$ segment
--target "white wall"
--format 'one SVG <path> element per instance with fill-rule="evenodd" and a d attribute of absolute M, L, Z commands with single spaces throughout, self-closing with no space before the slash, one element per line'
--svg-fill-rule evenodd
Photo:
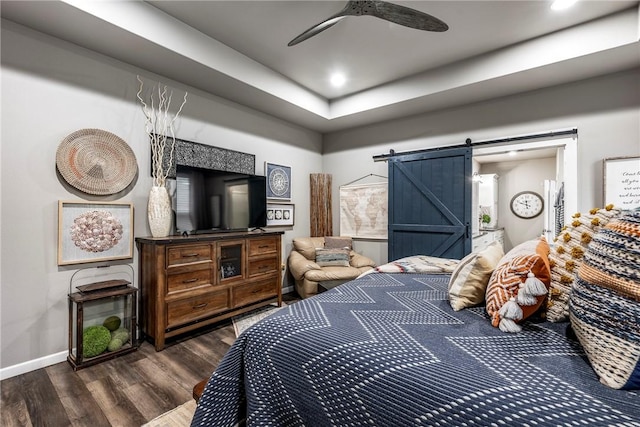
<path fill-rule="evenodd" d="M 57 200 L 113 200 L 133 202 L 135 207 L 135 236 L 149 236 L 146 214 L 147 197 L 151 184 L 149 169 L 149 146 L 144 130 L 144 117 L 136 99 L 137 86 L 136 73 L 151 81 L 161 81 L 174 88 L 179 96 L 185 88 L 190 92 L 176 131 L 179 138 L 249 153 L 256 155 L 256 173 L 264 173 L 264 161 L 292 165 L 292 194 L 296 209 L 295 228 L 286 231 L 283 241 L 283 257 L 290 253 L 292 237 L 309 234 L 308 173 L 322 172 L 321 135 L 201 92 L 197 92 L 143 71 L 3 21 L 1 41 L 2 68 L 1 222 L 1 336 L 1 363 L 4 378 L 23 369 L 19 364 L 43 358 L 42 364 L 63 360 L 67 349 L 68 318 L 67 297 L 71 275 L 81 266 L 57 267 Z M 127 193 L 107 198 L 91 197 L 69 190 L 56 176 L 55 158 L 57 146 L 69 134 L 82 128 L 98 128 L 117 134 L 131 146 L 138 160 L 139 174 L 134 187 Z M 137 272 L 137 251 L 133 263 Z"/>
<path fill-rule="evenodd" d="M 540 195 L 544 195 L 544 179 L 556 179 L 556 158 L 545 158 L 543 159 L 534 159 L 523 161 L 514 161 L 482 164 L 481 173 L 499 174 L 498 185 L 498 219 L 499 227 L 505 229 L 504 240 L 505 252 L 521 243 L 534 238 L 543 234 L 544 224 L 544 215 L 529 219 L 518 218 L 510 212 L 510 202 L 512 197 L 520 191 L 534 191 Z"/>
<path fill-rule="evenodd" d="M 369 173 L 387 174 L 387 165 L 383 162 L 373 162 L 372 155 L 388 153 L 391 148 L 397 152 L 442 146 L 462 144 L 468 137 L 475 141 L 572 128 L 578 128 L 578 155 L 579 181 L 578 208 L 583 211 L 602 205 L 602 159 L 607 157 L 640 155 L 640 68 L 628 71 L 591 79 L 437 112 L 423 114 L 325 135 L 323 164 L 325 173 L 333 174 L 334 185 L 333 199 L 338 200 L 337 186 Z M 357 242 L 359 248 L 379 263 L 386 262 L 387 247 L 386 242 Z M 339 224 L 338 210 L 334 208 L 334 224 Z"/>

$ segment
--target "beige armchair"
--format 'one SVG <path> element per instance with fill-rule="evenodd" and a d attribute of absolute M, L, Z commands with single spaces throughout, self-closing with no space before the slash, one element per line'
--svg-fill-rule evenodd
<path fill-rule="evenodd" d="M 318 293 L 318 285 L 322 284 L 326 289 L 356 278 L 361 274 L 370 270 L 375 266 L 374 261 L 353 251 L 350 238 L 327 237 L 327 246 L 324 237 L 308 237 L 304 238 L 294 238 L 293 247 L 288 259 L 289 269 L 295 280 L 295 290 L 303 299 Z M 340 252 L 339 248 L 347 248 L 343 265 L 334 265 L 342 263 L 338 258 L 326 253 L 336 250 Z"/>

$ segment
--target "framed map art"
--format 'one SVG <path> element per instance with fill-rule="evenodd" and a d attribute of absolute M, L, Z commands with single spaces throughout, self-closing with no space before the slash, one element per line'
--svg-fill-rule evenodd
<path fill-rule="evenodd" d="M 354 238 L 379 239 L 386 239 L 387 235 L 388 183 L 386 182 L 352 185 L 344 185 L 339 188 L 340 206 L 340 236 L 348 236 Z"/>
<path fill-rule="evenodd" d="M 286 200 L 291 200 L 291 167 L 265 162 L 265 172 L 267 179 L 267 199 Z"/>

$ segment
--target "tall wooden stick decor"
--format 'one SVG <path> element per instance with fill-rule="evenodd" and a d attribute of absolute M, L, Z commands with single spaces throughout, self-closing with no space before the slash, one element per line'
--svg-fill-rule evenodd
<path fill-rule="evenodd" d="M 310 236 L 313 237 L 333 236 L 332 221 L 332 194 L 331 190 L 332 184 L 332 174 L 310 174 Z"/>

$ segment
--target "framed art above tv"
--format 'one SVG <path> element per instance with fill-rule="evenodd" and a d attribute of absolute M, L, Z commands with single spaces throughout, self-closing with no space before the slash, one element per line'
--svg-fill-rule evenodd
<path fill-rule="evenodd" d="M 267 199 L 285 200 L 286 201 L 291 200 L 291 167 L 265 162 L 265 174 L 267 178 Z"/>

